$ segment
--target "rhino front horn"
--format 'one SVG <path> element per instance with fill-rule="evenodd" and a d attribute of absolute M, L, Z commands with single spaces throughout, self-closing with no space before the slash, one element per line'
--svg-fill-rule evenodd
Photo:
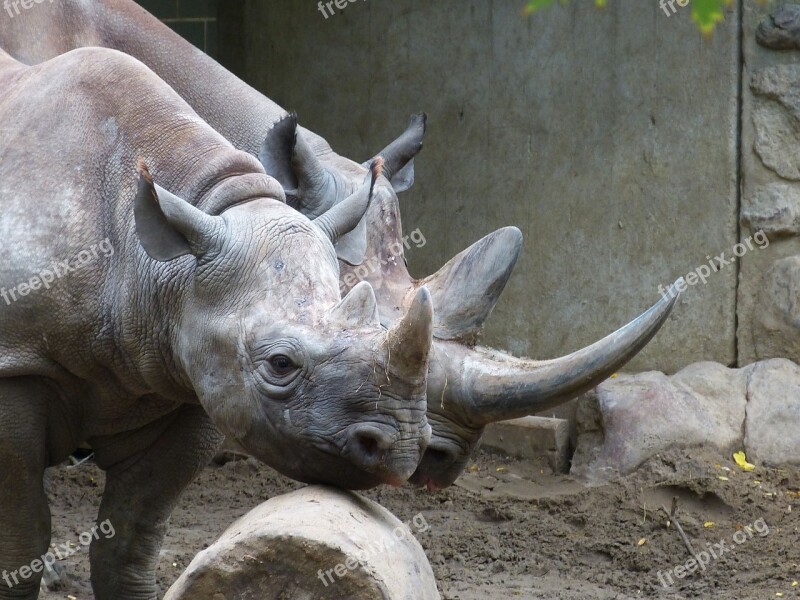
<path fill-rule="evenodd" d="M 369 205 L 377 178 L 381 175 L 384 164 L 382 158 L 378 157 L 370 165 L 370 171 L 361 187 L 350 196 L 329 210 L 313 221 L 316 226 L 335 244 L 342 236 L 356 228 L 363 217 Z"/>
<path fill-rule="evenodd" d="M 667 319 L 679 295 L 677 281 L 665 296 L 647 311 L 631 322 L 598 342 L 564 357 L 546 361 L 523 360 L 511 356 L 479 350 L 467 353 L 458 365 L 449 365 L 451 381 L 460 382 L 471 401 L 469 406 L 470 420 L 478 425 L 535 414 L 563 403 L 596 386 L 615 372 L 645 347 Z"/>
<path fill-rule="evenodd" d="M 424 382 L 428 369 L 428 362 L 432 344 L 433 328 L 433 306 L 431 296 L 428 290 L 423 286 L 418 289 L 405 316 L 393 327 L 387 333 L 386 365 L 389 372 L 411 382 Z"/>

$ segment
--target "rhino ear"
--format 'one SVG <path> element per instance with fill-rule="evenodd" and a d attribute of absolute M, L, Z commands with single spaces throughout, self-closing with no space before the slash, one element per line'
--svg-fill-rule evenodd
<path fill-rule="evenodd" d="M 369 283 L 362 281 L 355 286 L 350 291 L 330 312 L 331 320 L 352 327 L 376 327 L 380 326 L 376 297 L 373 289 Z"/>
<path fill-rule="evenodd" d="M 146 165 L 140 160 L 137 166 L 139 177 L 137 193 L 134 205 L 134 216 L 137 235 L 146 253 L 153 259 L 165 262 L 189 253 L 199 257 L 209 249 L 219 230 L 217 219 L 196 208 L 187 202 L 155 184 Z"/>
<path fill-rule="evenodd" d="M 408 190 L 413 186 L 415 179 L 414 159 L 412 158 L 404 167 L 391 178 L 390 182 L 395 192 L 399 194 L 400 193 Z"/>
<path fill-rule="evenodd" d="M 466 343 L 474 343 L 477 335 L 494 307 L 511 275 L 522 246 L 522 233 L 515 227 L 506 227 L 490 234 L 456 256 L 437 272 L 424 280 L 433 298 L 435 321 L 435 334 L 439 339 L 456 340 Z"/>
<path fill-rule="evenodd" d="M 263 143 L 258 157 L 267 174 L 277 179 L 288 195 L 297 195 L 298 181 L 293 168 L 293 157 L 295 149 L 298 122 L 296 113 L 289 113 L 273 125 Z"/>
<path fill-rule="evenodd" d="M 366 219 L 362 218 L 354 229 L 350 232 L 342 236 L 335 245 L 335 249 L 337 254 L 337 258 L 352 266 L 358 266 L 362 264 L 366 258 L 367 244 L 367 230 Z"/>
<path fill-rule="evenodd" d="M 414 183 L 414 168 L 413 159 L 421 149 L 426 128 L 427 116 L 424 112 L 412 116 L 406 129 L 403 134 L 380 152 L 377 156 L 383 157 L 385 161 L 384 175 L 389 179 L 396 192 L 407 191 Z M 365 162 L 364 166 L 369 165 Z"/>
<path fill-rule="evenodd" d="M 348 233 L 354 231 L 363 219 L 373 196 L 375 183 L 382 172 L 383 160 L 379 157 L 370 164 L 370 170 L 361 186 L 350 196 L 313 221 L 314 223 L 331 241 L 335 246 Z M 363 252 L 366 247 L 366 230 L 364 230 L 364 244 L 362 249 L 356 240 L 355 246 L 359 246 Z"/>

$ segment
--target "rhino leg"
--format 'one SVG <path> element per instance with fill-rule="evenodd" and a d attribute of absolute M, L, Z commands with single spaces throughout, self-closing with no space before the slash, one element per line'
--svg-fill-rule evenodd
<path fill-rule="evenodd" d="M 222 441 L 222 437 L 200 406 L 185 405 L 167 416 L 133 434 L 93 440 L 98 465 L 107 471 L 106 484 L 97 522 L 102 526 L 107 520 L 113 530 L 113 536 L 100 534 L 92 543 L 90 551 L 92 586 L 97 600 L 155 600 L 158 596 L 155 572 L 169 517 L 182 492 L 200 470 L 208 464 Z"/>
<path fill-rule="evenodd" d="M 32 380 L 22 378 L 0 379 L 0 533 L 0 599 L 18 599 L 33 600 L 38 597 L 42 568 L 41 557 L 47 553 L 50 537 L 50 513 L 43 485 L 43 477 L 47 462 L 47 406 L 50 393 L 48 388 Z"/>

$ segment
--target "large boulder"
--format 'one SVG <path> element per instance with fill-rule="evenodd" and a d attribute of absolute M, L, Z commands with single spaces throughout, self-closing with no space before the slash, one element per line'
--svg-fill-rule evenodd
<path fill-rule="evenodd" d="M 762 362 L 755 365 L 749 378 L 747 412 L 745 427 L 745 445 L 750 461 L 775 466 L 786 464 L 800 464 L 800 367 L 791 361 L 783 359 L 775 359 Z"/>
<path fill-rule="evenodd" d="M 717 363 L 705 362 L 691 365 L 671 377 L 659 372 L 624 375 L 608 380 L 582 399 L 578 414 L 578 444 L 570 473 L 586 481 L 599 483 L 631 472 L 648 459 L 668 449 L 702 445 L 715 447 L 724 453 L 742 447 L 747 388 L 747 374 L 751 368 L 729 369 Z"/>
<path fill-rule="evenodd" d="M 432 600 L 440 599 L 431 568 L 422 548 L 411 531 L 424 532 L 429 527 L 420 513 L 405 525 L 381 506 L 354 493 L 320 486 L 312 486 L 268 500 L 232 524 L 214 544 L 197 555 L 186 570 L 165 595 L 164 600 L 236 600 L 247 598 L 262 600 Z"/>

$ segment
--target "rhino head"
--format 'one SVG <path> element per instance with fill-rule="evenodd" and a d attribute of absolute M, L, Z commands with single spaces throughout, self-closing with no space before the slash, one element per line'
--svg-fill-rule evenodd
<path fill-rule="evenodd" d="M 524 360 L 493 349 L 476 346 L 478 335 L 510 277 L 522 247 L 522 233 L 515 227 L 506 227 L 487 236 L 448 262 L 439 272 L 418 281 L 409 274 L 403 254 L 404 246 L 397 193 L 410 187 L 414 179 L 413 159 L 421 148 L 426 125 L 425 115 L 415 115 L 404 133 L 377 155 L 385 160 L 383 175 L 377 182 L 363 233 L 357 227 L 337 249 L 346 290 L 368 281 L 376 291 L 381 321 L 385 327 L 392 327 L 409 306 L 418 290 L 426 287 L 430 290 L 434 307 L 434 335 L 427 389 L 427 411 L 432 430 L 431 442 L 410 482 L 434 489 L 450 486 L 462 471 L 476 447 L 487 423 L 534 414 L 564 403 L 603 381 L 641 350 L 665 322 L 679 293 L 673 290 L 643 315 L 596 343 L 567 356 L 547 361 Z M 293 115 L 277 123 L 260 156 L 268 172 L 275 173 L 298 209 L 307 214 L 319 214 L 342 200 L 367 168 L 334 154 L 321 139 L 302 129 L 296 131 Z"/>
<path fill-rule="evenodd" d="M 432 300 L 424 287 L 414 294 L 407 313 L 391 329 L 380 326 L 375 294 L 368 282 L 354 287 L 342 300 L 338 282 L 339 271 L 333 243 L 360 221 L 370 201 L 382 163 L 376 161 L 352 196 L 312 221 L 278 200 L 257 196 L 212 216 L 154 183 L 145 165 L 140 162 L 135 214 L 138 237 L 148 256 L 163 263 L 164 278 L 176 262 L 194 258 L 192 274 L 185 286 L 175 326 L 179 359 L 197 398 L 219 429 L 256 456 L 290 477 L 310 483 L 328 483 L 359 490 L 385 483 L 400 485 L 414 472 L 431 434 L 426 419 L 425 385 L 432 331 Z"/>

